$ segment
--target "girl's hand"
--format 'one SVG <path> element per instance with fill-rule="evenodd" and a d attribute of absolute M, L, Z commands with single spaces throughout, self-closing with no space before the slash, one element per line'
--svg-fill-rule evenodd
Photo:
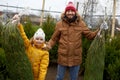
<path fill-rule="evenodd" d="M 12 23 L 16 23 L 20 24 L 20 16 L 17 14 L 16 13 L 12 19 Z"/>
<path fill-rule="evenodd" d="M 43 47 L 42 49 L 45 50 L 49 51 L 51 48 L 48 43 L 49 42 L 46 42 Z"/>

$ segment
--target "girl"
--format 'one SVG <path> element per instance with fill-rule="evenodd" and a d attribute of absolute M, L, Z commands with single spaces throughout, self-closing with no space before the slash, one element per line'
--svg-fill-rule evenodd
<path fill-rule="evenodd" d="M 47 69 L 49 62 L 49 52 L 45 50 L 41 49 L 45 46 L 45 34 L 41 28 L 36 31 L 32 39 L 30 40 L 29 40 L 24 31 L 23 26 L 20 22 L 20 19 L 19 15 L 16 15 L 13 17 L 14 21 L 18 21 L 18 28 L 20 32 L 21 36 L 23 39 L 26 52 L 29 59 L 31 63 L 32 68 L 34 77 L 34 80 L 45 80 L 46 72 L 47 74 Z"/>

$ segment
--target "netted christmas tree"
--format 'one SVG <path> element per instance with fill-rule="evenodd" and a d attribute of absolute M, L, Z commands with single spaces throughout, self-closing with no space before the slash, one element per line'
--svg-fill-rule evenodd
<path fill-rule="evenodd" d="M 89 49 L 88 52 L 86 60 L 85 67 L 84 80 L 103 80 L 103 76 L 104 66 L 105 52 L 105 44 L 104 31 L 102 31 L 102 36 L 96 36 L 92 43 L 91 44 Z"/>
<path fill-rule="evenodd" d="M 88 50 L 87 56 L 85 64 L 85 67 L 84 80 L 103 80 L 104 65 L 105 61 L 105 30 L 108 29 L 107 23 L 105 21 L 101 24 L 100 29 L 100 30 L 96 36 L 91 44 L 89 49 Z"/>
<path fill-rule="evenodd" d="M 4 48 L 6 57 L 7 64 L 6 65 L 9 75 L 10 80 L 33 80 L 33 77 L 31 65 L 25 52 L 24 44 L 18 29 L 16 24 L 12 24 L 11 21 L 9 22 L 5 25 L 3 27 L 1 35 L 2 41 L 2 47 Z"/>

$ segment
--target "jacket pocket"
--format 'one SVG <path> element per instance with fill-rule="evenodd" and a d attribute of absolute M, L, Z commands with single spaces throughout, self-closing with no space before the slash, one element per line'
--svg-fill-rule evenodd
<path fill-rule="evenodd" d="M 81 37 L 82 31 L 80 27 L 74 27 L 73 30 L 73 32 L 69 33 L 69 40 L 73 42 L 78 41 L 82 38 Z"/>
<path fill-rule="evenodd" d="M 66 59 L 67 55 L 67 50 L 63 49 L 58 49 L 58 63 L 67 64 L 67 57 Z"/>
<path fill-rule="evenodd" d="M 67 34 L 67 28 L 62 28 L 60 29 L 61 35 L 66 36 Z"/>
<path fill-rule="evenodd" d="M 62 42 L 67 40 L 68 35 L 68 31 L 67 28 L 61 28 L 60 30 L 60 34 L 61 33 L 59 42 L 61 42 L 62 44 Z"/>
<path fill-rule="evenodd" d="M 80 57 L 82 56 L 82 49 L 80 48 L 81 49 L 77 49 L 76 48 L 75 53 L 74 55 Z"/>
<path fill-rule="evenodd" d="M 82 32 L 82 28 L 80 27 L 74 27 L 75 32 L 77 33 L 81 33 Z"/>
<path fill-rule="evenodd" d="M 58 49 L 58 55 L 63 55 L 64 57 L 67 53 L 67 50 L 59 48 Z"/>

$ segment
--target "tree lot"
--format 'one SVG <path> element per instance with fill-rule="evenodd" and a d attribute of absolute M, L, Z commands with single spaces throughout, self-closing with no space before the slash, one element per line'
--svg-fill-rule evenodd
<path fill-rule="evenodd" d="M 106 30 L 105 39 L 105 51 L 106 49 L 105 58 L 104 75 L 103 80 L 120 80 L 120 71 L 119 73 L 120 69 L 120 33 L 119 31 L 115 31 L 115 36 L 111 41 L 110 38 L 110 31 L 111 31 L 110 27 L 108 28 L 110 29 Z M 31 23 L 29 19 L 27 19 L 27 23 L 22 22 L 25 27 L 24 26 L 25 30 L 25 31 L 29 38 L 32 37 L 32 36 L 36 30 L 40 27 L 42 27 L 45 32 L 46 36 L 46 40 L 47 42 L 50 38 L 54 30 L 55 24 L 55 23 L 51 17 L 50 15 L 49 17 L 48 15 L 46 23 L 45 21 L 42 26 L 38 26 L 34 24 Z M 0 80 L 12 80 L 9 77 L 10 74 L 9 73 L 6 66 L 6 61 L 5 52 L 2 46 L 2 41 L 3 39 L 1 37 L 2 30 L 4 30 L 2 24 L 0 24 Z M 81 66 L 81 75 L 84 75 L 85 67 L 85 63 L 87 52 L 87 51 L 89 48 L 92 41 L 88 41 L 87 39 L 83 37 L 83 62 Z M 57 59 L 57 45 L 55 45 L 50 51 L 50 63 L 56 63 Z M 110 23 L 108 23 L 109 25 L 110 26 Z M 98 24 L 100 24 L 99 22 Z M 16 76 L 15 74 L 14 76 Z M 92 72 L 91 73 L 92 75 Z"/>

